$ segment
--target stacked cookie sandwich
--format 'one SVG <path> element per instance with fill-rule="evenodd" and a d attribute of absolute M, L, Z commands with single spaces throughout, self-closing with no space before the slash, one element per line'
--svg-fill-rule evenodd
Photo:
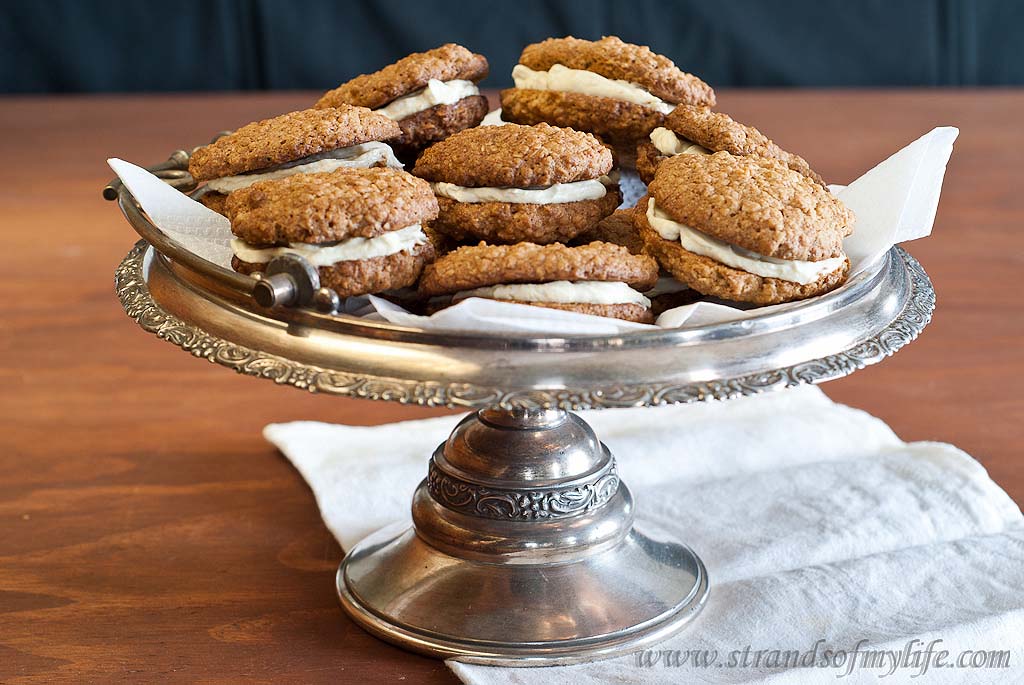
<path fill-rule="evenodd" d="M 387 168 L 368 168 L 299 175 L 284 179 L 259 182 L 231 194 L 224 205 L 232 229 L 233 268 L 248 275 L 264 270 L 267 263 L 277 255 L 298 254 L 318 269 L 321 285 L 335 290 L 342 297 L 399 289 L 415 285 L 425 264 L 434 257 L 434 248 L 422 226 L 437 216 L 437 203 L 428 183 L 403 171 Z"/>
<path fill-rule="evenodd" d="M 854 214 L 822 186 L 779 160 L 755 155 L 739 156 L 723 151 L 708 155 L 675 155 L 660 163 L 644 197 L 634 210 L 634 220 L 649 254 L 654 256 L 662 268 L 700 293 L 728 300 L 765 305 L 806 298 L 829 291 L 844 282 L 850 266 L 841 242 L 853 231 Z"/>
<path fill-rule="evenodd" d="M 342 168 L 364 168 L 376 166 L 402 167 L 387 142 L 401 134 L 399 126 L 392 120 L 361 107 L 342 105 L 336 108 L 302 110 L 248 124 L 206 146 L 196 149 L 190 157 L 189 172 L 198 183 L 205 183 L 205 191 L 199 198 L 208 207 L 223 214 L 227 195 L 258 182 L 285 178 L 299 174 L 324 172 Z"/>
<path fill-rule="evenodd" d="M 450 296 L 453 304 L 471 296 L 615 318 L 644 323 L 654 323 L 650 301 L 640 292 L 653 286 L 658 276 L 657 265 L 649 257 L 631 254 L 624 247 L 596 241 L 585 246 L 571 247 L 556 243 L 545 245 L 522 243 L 511 245 L 490 245 L 464 246 L 442 257 L 425 268 L 420 285 L 420 292 L 427 297 Z"/>
<path fill-rule="evenodd" d="M 644 243 L 634 224 L 632 209 L 618 209 L 600 221 L 591 229 L 579 235 L 571 241 L 569 245 L 584 245 L 594 241 L 607 242 L 624 247 L 632 254 L 644 254 Z"/>
<path fill-rule="evenodd" d="M 622 166 L 630 166 L 636 149 L 678 104 L 714 106 L 715 92 L 702 80 L 677 68 L 670 59 L 654 53 L 647 47 L 625 43 L 616 37 L 606 37 L 596 42 L 567 37 L 547 40 L 526 47 L 512 72 L 515 88 L 501 91 L 502 117 L 507 121 L 526 124 L 545 122 L 593 133 L 615 148 Z"/>
<path fill-rule="evenodd" d="M 415 165 L 414 174 L 429 181 L 438 199 L 440 213 L 432 227 L 455 240 L 477 239 L 495 243 L 531 242 L 541 244 L 567 241 L 590 229 L 615 210 L 621 200 L 617 185 L 612 179 L 612 154 L 596 138 L 586 133 L 546 125 L 528 126 L 508 125 L 471 128 L 458 133 L 424 151 Z"/>
<path fill-rule="evenodd" d="M 439 203 L 439 215 L 431 227 L 453 240 L 482 239 L 480 245 L 459 247 L 426 268 L 419 287 L 421 296 L 452 305 L 472 296 L 651 323 L 653 319 L 650 301 L 640 292 L 657 282 L 657 264 L 648 256 L 631 254 L 628 248 L 600 241 L 574 246 L 563 244 L 594 228 L 613 213 L 621 198 L 612 177 L 612 152 L 591 134 L 543 124 L 531 126 L 512 124 L 464 130 L 426 150 L 418 160 L 413 173 L 430 181 Z"/>
<path fill-rule="evenodd" d="M 477 83 L 489 74 L 487 59 L 459 45 L 449 43 L 429 51 L 410 55 L 376 72 L 359 76 L 324 94 L 316 104 L 315 108 L 329 108 L 344 104 L 366 107 L 398 123 L 400 134 L 392 143 L 401 158 L 412 161 L 423 148 L 456 132 L 479 124 L 488 111 L 487 99 L 479 93 Z"/>
<path fill-rule="evenodd" d="M 622 246 L 634 255 L 646 255 L 646 247 L 633 219 L 633 209 L 619 209 L 598 223 L 594 228 L 571 241 L 571 245 L 584 245 L 596 241 Z M 700 294 L 662 269 L 654 286 L 642 293 L 650 301 L 652 313 L 656 316 L 672 308 L 691 304 L 700 298 Z"/>
<path fill-rule="evenodd" d="M 778 159 L 794 170 L 823 185 L 822 179 L 803 158 L 782 149 L 757 129 L 737 122 L 726 114 L 703 107 L 679 105 L 666 118 L 663 124 L 652 131 L 648 140 L 641 141 L 637 148 L 637 171 L 643 181 L 648 184 L 653 180 L 655 168 L 663 159 L 680 154 L 707 154 L 720 151 L 726 151 L 734 155 L 751 155 Z"/>

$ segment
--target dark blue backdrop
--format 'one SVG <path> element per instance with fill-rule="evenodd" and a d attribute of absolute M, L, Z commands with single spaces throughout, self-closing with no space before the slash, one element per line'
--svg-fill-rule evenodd
<path fill-rule="evenodd" d="M 375 70 L 405 54 L 454 40 L 489 57 L 493 74 L 484 85 L 500 88 L 509 84 L 509 72 L 523 45 L 551 36 L 599 37 L 607 33 L 650 46 L 716 86 L 828 86 L 991 85 L 1024 83 L 1024 0 L 677 0 L 572 0 L 457 3 L 450 0 L 335 2 L 324 0 L 179 0 L 175 2 L 117 2 L 93 0 L 0 0 L 0 89 L 4 92 L 64 92 L 328 88 L 359 73 Z"/>

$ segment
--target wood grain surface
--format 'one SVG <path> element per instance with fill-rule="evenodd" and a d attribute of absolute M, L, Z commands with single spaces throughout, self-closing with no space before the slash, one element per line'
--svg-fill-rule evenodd
<path fill-rule="evenodd" d="M 111 175 L 103 160 L 114 155 L 146 165 L 161 161 L 175 148 L 201 143 L 216 131 L 312 103 L 312 93 L 286 94 L 5 98 L 0 101 L 0 147 L 4 169 L 0 205 L 4 246 L 0 284 L 0 681 L 9 683 L 98 682 L 358 682 L 453 683 L 442 663 L 402 652 L 366 635 L 340 612 L 333 593 L 333 574 L 342 552 L 320 521 L 313 498 L 295 471 L 259 435 L 265 423 L 303 419 L 369 424 L 437 415 L 437 410 L 312 395 L 234 374 L 194 359 L 143 331 L 125 317 L 113 292 L 112 272 L 136 238 L 113 204 L 101 201 L 100 190 Z M 830 181 L 847 182 L 936 124 L 961 127 L 932 238 L 907 246 L 932 276 L 939 296 L 936 318 L 918 341 L 885 363 L 826 386 L 831 397 L 881 416 L 903 439 L 950 441 L 975 456 L 1018 503 L 1024 502 L 1024 473 L 1020 456 L 1024 320 L 1020 280 L 1024 270 L 1023 93 L 1014 91 L 728 91 L 720 94 L 720 108 L 742 121 L 755 123 L 784 146 L 803 155 Z"/>

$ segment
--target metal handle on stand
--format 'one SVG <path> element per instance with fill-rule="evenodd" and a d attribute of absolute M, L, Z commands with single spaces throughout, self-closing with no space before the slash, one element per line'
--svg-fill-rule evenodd
<path fill-rule="evenodd" d="M 244 287 L 259 306 L 266 308 L 285 307 L 312 307 L 323 313 L 332 314 L 340 310 L 341 300 L 336 291 L 320 286 L 318 270 L 298 255 L 282 255 L 268 262 L 265 272 L 253 274 L 254 285 Z M 131 221 L 132 225 L 140 235 L 167 257 L 184 263 L 191 268 L 220 280 L 223 269 L 214 269 L 203 260 L 190 253 L 162 233 L 153 235 L 148 224 L 144 231 L 139 222 Z M 145 169 L 184 194 L 194 190 L 197 184 L 187 169 L 191 155 L 193 151 L 175 150 L 166 161 Z M 102 195 L 108 201 L 118 200 L 125 189 L 120 179 L 115 178 L 103 188 Z M 231 131 L 221 131 L 211 139 L 211 143 L 231 133 Z M 231 276 L 251 280 L 243 276 L 229 271 Z"/>

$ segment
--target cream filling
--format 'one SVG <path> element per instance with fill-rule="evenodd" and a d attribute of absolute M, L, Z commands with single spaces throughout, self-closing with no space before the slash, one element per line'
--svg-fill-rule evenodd
<path fill-rule="evenodd" d="M 536 204 L 541 205 L 599 199 L 607 194 L 607 184 L 615 183 L 610 176 L 603 176 L 598 179 L 592 179 L 568 183 L 560 183 L 541 188 L 483 187 L 467 187 L 445 182 L 436 182 L 431 184 L 435 195 L 465 203 L 500 202 L 518 204 Z"/>
<path fill-rule="evenodd" d="M 373 111 L 397 121 L 439 105 L 450 105 L 466 97 L 479 94 L 479 90 L 474 82 L 466 80 L 455 80 L 443 82 L 436 79 L 430 79 L 427 86 L 423 89 L 397 99 L 385 106 Z"/>
<path fill-rule="evenodd" d="M 377 166 L 382 163 L 389 167 L 402 168 L 402 164 L 395 156 L 390 146 L 383 142 L 373 141 L 332 151 L 326 156 L 317 155 L 318 159 L 311 162 L 263 172 L 224 177 L 208 181 L 206 185 L 212 190 L 226 194 L 245 188 L 259 181 L 276 180 L 300 174 L 323 172 L 331 172 L 341 168 L 367 168 Z"/>
<path fill-rule="evenodd" d="M 663 127 L 657 127 L 650 133 L 650 140 L 660 153 L 667 156 L 674 156 L 680 154 L 711 154 L 711 151 L 697 144 L 685 139 L 679 137 L 675 132 Z"/>
<path fill-rule="evenodd" d="M 704 256 L 731 267 L 759 276 L 779 279 L 804 285 L 815 282 L 821 277 L 845 266 L 846 257 L 839 257 L 818 261 L 785 260 L 761 255 L 714 238 L 675 221 L 656 207 L 653 197 L 649 200 L 646 215 L 651 226 L 663 239 L 680 242 L 683 248 L 696 254 Z"/>
<path fill-rule="evenodd" d="M 498 108 L 489 112 L 480 123 L 480 126 L 485 126 L 504 125 L 507 123 L 502 118 L 502 112 L 501 108 Z"/>
<path fill-rule="evenodd" d="M 566 304 L 596 304 L 603 305 L 626 304 L 638 304 L 649 308 L 651 303 L 649 299 L 623 282 L 612 282 L 590 281 L 572 282 L 563 280 L 543 283 L 525 284 L 509 284 L 483 287 L 456 293 L 452 299 L 456 301 L 472 297 L 479 297 L 497 300 L 513 300 L 523 302 L 536 302 Z"/>
<path fill-rule="evenodd" d="M 354 237 L 332 244 L 321 245 L 315 244 L 293 243 L 286 247 L 257 248 L 238 238 L 233 238 L 231 242 L 232 252 L 242 261 L 252 263 L 265 263 L 278 256 L 287 255 L 295 255 L 303 257 L 314 267 L 326 267 L 340 262 L 362 260 L 386 256 L 409 250 L 427 242 L 428 238 L 418 223 L 402 229 L 388 232 L 373 238 Z"/>
<path fill-rule="evenodd" d="M 522 89 L 570 92 L 599 97 L 604 97 L 641 105 L 665 114 L 672 112 L 676 105 L 666 102 L 655 96 L 637 84 L 622 80 L 610 79 L 590 71 L 569 68 L 557 63 L 547 71 L 535 71 L 521 64 L 517 64 L 512 71 L 512 77 L 516 88 Z"/>

